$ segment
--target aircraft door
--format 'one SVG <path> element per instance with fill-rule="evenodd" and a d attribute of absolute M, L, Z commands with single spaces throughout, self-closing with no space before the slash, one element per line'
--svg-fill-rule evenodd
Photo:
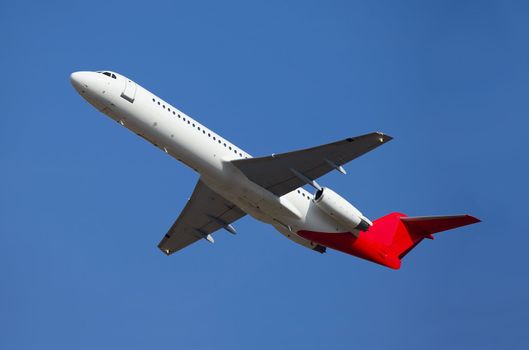
<path fill-rule="evenodd" d="M 132 103 L 134 102 L 136 91 L 136 84 L 132 81 L 128 79 L 126 79 L 126 83 L 123 93 L 122 91 L 121 97 Z"/>

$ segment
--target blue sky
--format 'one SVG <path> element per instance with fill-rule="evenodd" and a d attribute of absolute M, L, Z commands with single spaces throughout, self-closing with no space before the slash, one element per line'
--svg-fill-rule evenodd
<path fill-rule="evenodd" d="M 266 349 L 275 348 L 334 349 L 528 349 L 529 280 L 527 276 L 527 247 L 529 243 L 527 145 L 529 73 L 529 8 L 525 1 L 261 1 L 257 2 L 95 1 L 3 2 L 0 6 L 0 26 L 2 74 L 0 132 L 0 349 L 182 348 L 207 349 Z M 334 251 L 321 256 L 292 243 L 271 228 L 248 217 L 237 222 L 238 236 L 218 232 L 214 246 L 203 241 L 167 259 L 155 246 L 183 208 L 198 175 L 93 109 L 73 91 L 68 78 L 71 71 L 113 69 L 131 78 L 254 155 L 264 155 L 317 145 L 373 131 L 383 131 L 396 139 L 347 166 L 348 176 L 332 173 L 319 181 L 344 195 L 372 219 L 397 210 L 413 215 L 469 213 L 482 219 L 484 223 L 437 235 L 437 240 L 425 242 L 407 256 L 398 272 Z"/>

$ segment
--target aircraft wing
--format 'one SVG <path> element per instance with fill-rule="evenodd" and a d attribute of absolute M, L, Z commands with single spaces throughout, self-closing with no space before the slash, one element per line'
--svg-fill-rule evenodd
<path fill-rule="evenodd" d="M 200 180 L 199 180 L 191 196 L 182 212 L 164 237 L 161 241 L 158 246 L 165 254 L 169 255 L 201 239 L 206 239 L 213 243 L 213 239 L 211 234 L 221 228 L 224 228 L 232 233 L 236 232 L 230 224 L 247 214 L 242 210 L 212 190 Z"/>
<path fill-rule="evenodd" d="M 335 169 L 345 172 L 341 166 L 391 140 L 390 136 L 377 132 L 351 138 L 307 149 L 263 157 L 237 160 L 231 162 L 237 167 L 252 181 L 279 196 L 286 194 L 306 184 L 302 177 L 314 180 Z"/>

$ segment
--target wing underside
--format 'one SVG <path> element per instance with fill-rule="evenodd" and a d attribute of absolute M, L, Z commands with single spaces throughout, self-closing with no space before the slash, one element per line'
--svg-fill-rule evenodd
<path fill-rule="evenodd" d="M 200 180 L 199 180 L 191 196 L 182 212 L 164 237 L 161 241 L 158 246 L 165 254 L 169 255 L 188 246 L 193 243 L 201 239 L 206 239 L 213 242 L 211 234 L 221 228 L 225 228 L 232 233 L 236 232 L 230 224 L 246 214 L 239 208 L 212 190 Z"/>
<path fill-rule="evenodd" d="M 305 184 L 303 177 L 314 180 L 335 169 L 344 171 L 341 166 L 391 140 L 391 136 L 376 132 L 335 142 L 307 149 L 263 157 L 237 160 L 231 162 L 237 167 L 252 181 L 279 196 L 286 194 Z"/>

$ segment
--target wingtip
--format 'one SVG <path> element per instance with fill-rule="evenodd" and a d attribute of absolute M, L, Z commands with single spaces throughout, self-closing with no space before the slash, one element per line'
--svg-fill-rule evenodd
<path fill-rule="evenodd" d="M 482 222 L 482 220 L 478 218 L 471 215 L 466 214 L 467 219 L 468 217 L 469 223 L 470 224 L 472 224 Z"/>
<path fill-rule="evenodd" d="M 374 137 L 378 138 L 378 139 L 380 143 L 385 143 L 393 139 L 393 137 L 389 135 L 385 134 L 381 132 L 372 132 L 372 133 L 361 135 L 363 136 L 354 137 L 350 137 L 346 139 L 345 140 L 349 142 L 353 142 L 357 140 L 357 139 L 368 138 L 370 139 Z"/>
<path fill-rule="evenodd" d="M 173 253 L 170 249 L 163 247 L 162 241 L 158 246 L 158 248 L 161 252 L 167 256 L 171 255 Z"/>
<path fill-rule="evenodd" d="M 376 133 L 379 137 L 381 142 L 388 142 L 392 140 L 393 138 L 392 136 L 385 134 L 382 132 L 376 132 Z"/>

